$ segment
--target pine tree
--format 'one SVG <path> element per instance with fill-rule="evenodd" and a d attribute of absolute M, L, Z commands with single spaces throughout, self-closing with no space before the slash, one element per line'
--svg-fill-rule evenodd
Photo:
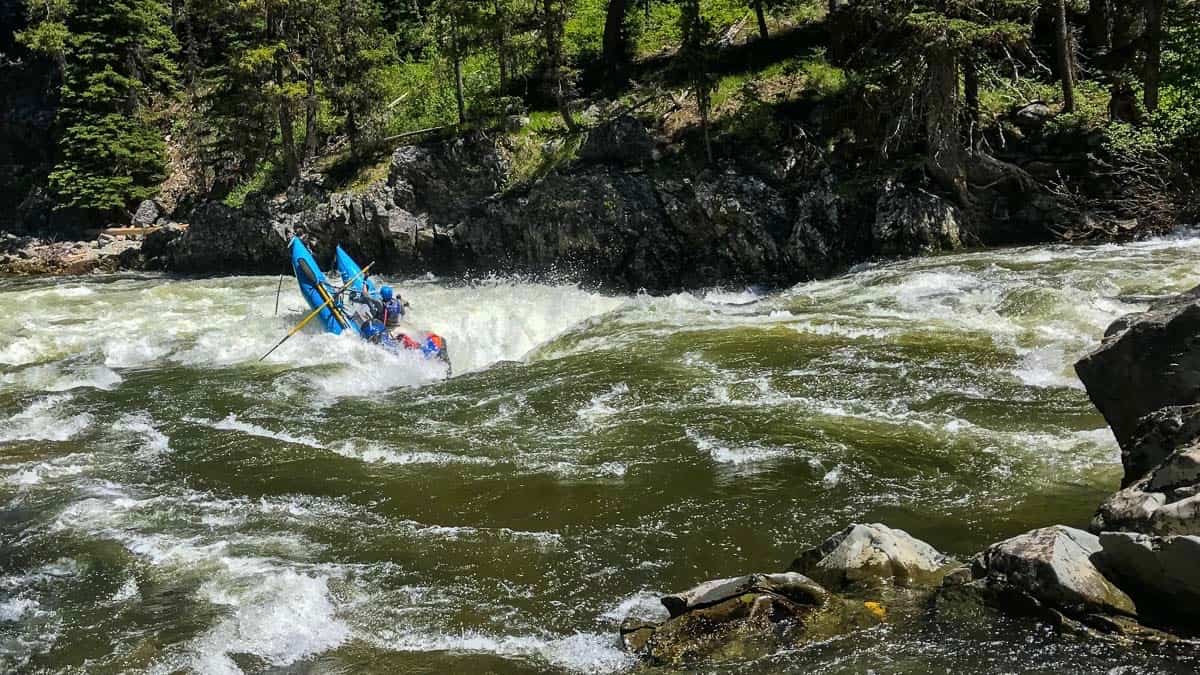
<path fill-rule="evenodd" d="M 57 122 L 62 134 L 56 139 L 59 159 L 49 177 L 49 188 L 60 199 L 59 207 L 80 209 L 100 217 L 115 216 L 135 202 L 153 196 L 164 177 L 165 145 L 146 108 L 151 94 L 167 91 L 176 84 L 177 72 L 173 58 L 178 46 L 166 20 L 169 11 L 160 0 L 63 0 L 54 4 L 33 3 L 35 23 L 22 37 L 26 45 L 55 57 L 62 69 L 61 106 Z"/>

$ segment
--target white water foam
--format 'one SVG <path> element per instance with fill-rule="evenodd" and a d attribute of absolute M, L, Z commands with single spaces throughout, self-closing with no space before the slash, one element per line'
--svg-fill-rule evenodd
<path fill-rule="evenodd" d="M 18 441 L 68 441 L 89 428 L 93 422 L 93 416 L 84 412 L 71 412 L 70 407 L 73 397 L 69 395 L 56 395 L 37 398 L 25 408 L 7 420 L 0 429 L 0 443 Z"/>

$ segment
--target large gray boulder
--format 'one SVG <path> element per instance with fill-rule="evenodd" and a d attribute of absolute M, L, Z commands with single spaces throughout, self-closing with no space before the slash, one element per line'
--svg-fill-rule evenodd
<path fill-rule="evenodd" d="M 1153 466 L 1153 458 L 1142 458 L 1132 451 L 1140 420 L 1168 406 L 1190 406 L 1200 402 L 1200 288 L 1152 306 L 1147 312 L 1124 317 L 1110 326 L 1100 347 L 1076 363 L 1076 372 L 1084 384 L 1091 399 L 1107 420 L 1123 450 L 1126 462 L 1126 484 L 1138 479 L 1139 473 Z"/>
<path fill-rule="evenodd" d="M 1141 418 L 1130 440 L 1122 450 L 1122 459 L 1125 471 L 1122 487 L 1128 486 L 1163 462 L 1176 450 L 1200 438 L 1200 405 L 1166 406 Z"/>
<path fill-rule="evenodd" d="M 1132 599 L 1108 579 L 1096 565 L 1095 559 L 1102 549 L 1099 539 L 1088 532 L 1060 525 L 1032 531 L 992 545 L 972 561 L 972 585 L 985 593 L 988 598 L 1002 603 L 1012 600 L 1014 596 L 1028 600 L 1034 605 L 1077 616 L 1093 613 L 1127 615 L 1136 615 L 1137 611 Z"/>
<path fill-rule="evenodd" d="M 872 232 L 877 252 L 884 255 L 904 255 L 956 249 L 962 247 L 961 230 L 962 215 L 958 208 L 946 200 L 922 190 L 889 181 L 885 184 L 876 204 L 875 219 Z"/>
<path fill-rule="evenodd" d="M 1162 537 L 1122 532 L 1105 532 L 1098 537 L 1103 550 L 1100 558 L 1114 578 L 1127 590 L 1136 597 L 1150 601 L 1163 613 L 1183 616 L 1194 620 L 1200 618 L 1200 536 L 1174 536 Z"/>
<path fill-rule="evenodd" d="M 893 584 L 904 587 L 940 584 L 943 571 L 951 560 L 930 545 L 911 536 L 907 532 L 880 524 L 853 524 L 816 547 L 802 553 L 792 564 L 791 570 L 807 575 L 827 586 L 835 589 L 858 585 Z"/>

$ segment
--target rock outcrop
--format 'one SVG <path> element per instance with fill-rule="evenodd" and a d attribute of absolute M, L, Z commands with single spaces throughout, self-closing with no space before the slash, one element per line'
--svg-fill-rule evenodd
<path fill-rule="evenodd" d="M 784 285 L 832 274 L 873 256 L 913 254 L 961 245 L 957 210 L 933 194 L 893 187 L 880 199 L 882 184 L 841 186 L 830 172 L 798 159 L 802 153 L 781 151 L 786 161 L 760 163 L 728 161 L 700 171 L 657 158 L 653 139 L 633 117 L 621 117 L 591 131 L 576 158 L 530 182 L 518 178 L 505 140 L 480 135 L 399 148 L 392 157 L 388 179 L 357 193 L 330 193 L 316 177 L 279 200 L 252 199 L 240 210 L 210 203 L 198 206 L 189 217 L 190 228 L 164 260 L 169 269 L 185 272 L 277 272 L 285 268 L 286 238 L 300 232 L 322 260 L 340 243 L 361 259 L 376 261 L 376 270 L 445 274 L 508 272 L 561 276 L 625 291 L 664 291 L 726 283 Z"/>

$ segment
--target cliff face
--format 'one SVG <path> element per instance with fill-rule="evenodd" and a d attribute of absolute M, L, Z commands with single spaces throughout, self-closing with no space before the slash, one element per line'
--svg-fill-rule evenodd
<path fill-rule="evenodd" d="M 620 290 L 662 291 L 723 283 L 782 285 L 829 275 L 873 256 L 917 253 L 959 247 L 967 236 L 959 210 L 944 199 L 894 180 L 840 182 L 832 169 L 805 160 L 802 148 L 781 148 L 773 158 L 724 162 L 695 171 L 681 162 L 656 160 L 653 143 L 635 119 L 624 118 L 593 131 L 574 161 L 525 186 L 514 187 L 514 171 L 504 144 L 481 135 L 401 148 L 391 158 L 389 177 L 359 193 L 329 193 L 315 179 L 274 200 L 253 200 L 240 210 L 208 202 L 191 213 L 189 231 L 167 246 L 160 259 L 166 269 L 181 272 L 276 272 L 286 269 L 285 243 L 298 233 L 325 259 L 338 242 L 382 272 L 451 274 L 505 272 L 559 275 Z"/>

